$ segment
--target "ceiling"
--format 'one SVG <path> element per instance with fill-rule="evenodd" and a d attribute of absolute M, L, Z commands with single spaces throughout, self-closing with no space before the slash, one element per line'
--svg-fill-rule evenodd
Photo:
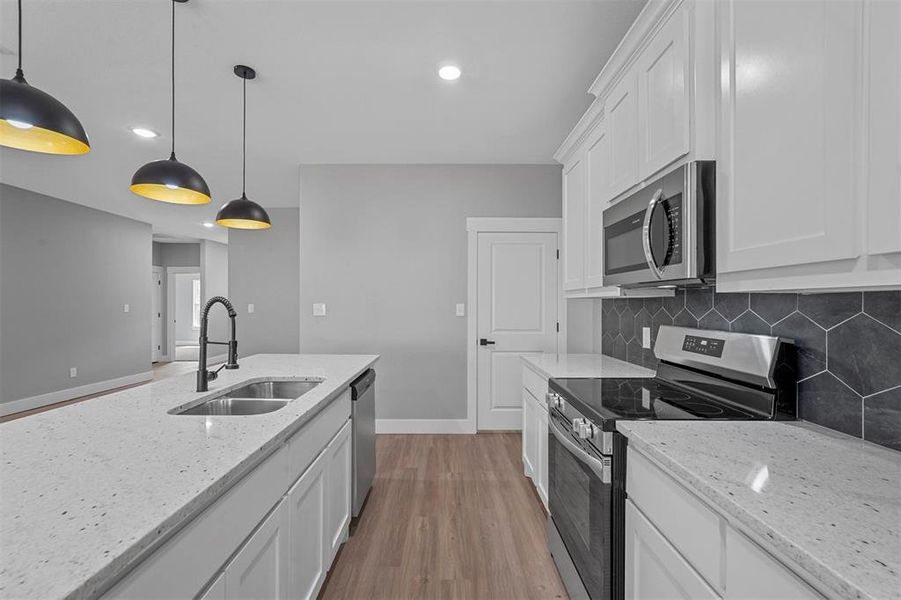
<path fill-rule="evenodd" d="M 56 157 L 0 148 L 0 181 L 151 223 L 158 234 L 225 240 L 225 230 L 203 228 L 223 202 L 241 195 L 241 81 L 231 73 L 235 63 L 256 67 L 259 78 L 248 83 L 248 196 L 266 207 L 297 206 L 299 165 L 319 163 L 552 163 L 552 153 L 591 102 L 586 90 L 644 4 L 644 0 L 450 1 L 388 1 L 193 0 L 177 6 L 177 156 L 203 174 L 212 191 L 213 204 L 203 207 L 167 205 L 132 195 L 127 188 L 134 170 L 147 161 L 169 156 L 169 2 L 162 0 L 24 0 L 24 70 L 29 82 L 61 99 L 80 118 L 91 139 L 92 151 L 81 157 Z M 11 77 L 15 71 L 16 25 L 15 0 L 0 0 L 0 76 Z M 455 83 L 439 80 L 435 71 L 447 61 L 461 66 L 464 75 Z M 163 134 L 152 141 L 135 137 L 128 128 L 143 125 Z"/>

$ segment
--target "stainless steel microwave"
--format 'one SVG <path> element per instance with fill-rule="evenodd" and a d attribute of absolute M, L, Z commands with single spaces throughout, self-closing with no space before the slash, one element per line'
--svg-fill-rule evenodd
<path fill-rule="evenodd" d="M 666 285 L 710 284 L 715 278 L 715 161 L 695 161 L 683 165 L 608 208 L 603 213 L 604 245 L 604 284 L 631 287 L 648 287 Z"/>

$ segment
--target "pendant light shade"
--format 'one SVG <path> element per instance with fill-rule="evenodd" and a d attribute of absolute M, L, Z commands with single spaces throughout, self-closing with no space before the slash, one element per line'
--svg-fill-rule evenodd
<path fill-rule="evenodd" d="M 254 79 L 256 75 L 255 70 L 250 67 L 238 64 L 234 69 L 234 74 L 243 79 L 243 147 L 242 154 L 243 158 L 242 177 L 242 196 L 223 205 L 217 214 L 216 223 L 224 227 L 238 229 L 267 229 L 271 227 L 270 218 L 262 206 L 247 198 L 246 192 L 246 84 L 248 79 Z"/>
<path fill-rule="evenodd" d="M 209 187 L 201 175 L 191 167 L 177 160 L 175 154 L 175 2 L 183 3 L 188 0 L 172 0 L 172 56 L 171 60 L 172 112 L 172 142 L 170 158 L 150 162 L 139 168 L 133 175 L 130 187 L 131 191 L 138 195 L 151 199 L 168 203 L 194 205 L 208 204 L 211 200 Z"/>
<path fill-rule="evenodd" d="M 0 81 L 0 145 L 17 149 L 49 154 L 68 155 L 86 154 L 91 149 L 85 130 L 77 118 L 64 104 L 45 92 L 28 84 L 22 70 L 22 9 L 20 0 L 18 4 L 19 18 L 18 24 L 19 38 L 19 64 L 15 75 L 12 79 Z"/>

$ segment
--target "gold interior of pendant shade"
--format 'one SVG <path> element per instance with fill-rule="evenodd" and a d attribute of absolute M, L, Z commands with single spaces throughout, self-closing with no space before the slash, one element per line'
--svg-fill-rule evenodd
<path fill-rule="evenodd" d="M 141 183 L 139 184 L 133 184 L 129 187 L 135 194 L 155 200 L 176 204 L 191 205 L 196 205 L 211 203 L 211 198 L 205 194 L 186 188 L 172 188 L 161 184 Z"/>
<path fill-rule="evenodd" d="M 245 219 L 217 219 L 216 223 L 221 226 L 229 228 L 244 229 L 267 229 L 271 227 L 270 223 L 260 221 Z"/>
<path fill-rule="evenodd" d="M 68 155 L 77 155 L 89 152 L 90 146 L 81 141 L 66 135 L 50 130 L 38 127 L 33 127 L 26 129 L 15 127 L 5 120 L 0 119 L 0 145 L 13 148 L 49 154 Z"/>

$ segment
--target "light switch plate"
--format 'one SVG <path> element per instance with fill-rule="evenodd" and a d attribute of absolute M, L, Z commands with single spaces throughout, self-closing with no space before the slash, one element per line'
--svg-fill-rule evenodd
<path fill-rule="evenodd" d="M 313 303 L 313 316 L 326 316 L 326 303 Z"/>
<path fill-rule="evenodd" d="M 642 348 L 651 348 L 651 343 L 650 328 L 648 327 L 642 327 Z"/>
<path fill-rule="evenodd" d="M 123 309 L 124 313 L 129 313 L 130 311 L 130 305 L 128 304 L 124 304 Z"/>
<path fill-rule="evenodd" d="M 73 367 L 69 369 L 69 374 L 70 378 L 76 378 L 77 376 L 77 368 Z"/>
<path fill-rule="evenodd" d="M 456 304 L 456 316 L 461 317 L 465 316 L 465 304 L 461 303 L 457 303 L 459 304 Z"/>
<path fill-rule="evenodd" d="M 247 310 L 248 314 L 254 313 L 254 311 L 255 307 L 253 303 L 249 303 L 247 306 Z"/>

